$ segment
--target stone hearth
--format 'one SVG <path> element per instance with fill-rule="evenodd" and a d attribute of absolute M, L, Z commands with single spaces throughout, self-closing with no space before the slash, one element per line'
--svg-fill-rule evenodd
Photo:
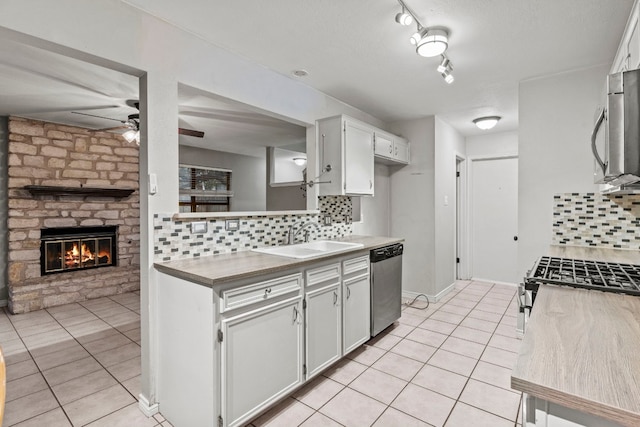
<path fill-rule="evenodd" d="M 9 238 L 8 267 L 9 308 L 12 313 L 21 313 L 58 305 L 127 292 L 139 289 L 139 251 L 140 245 L 138 175 L 138 147 L 115 134 L 19 118 L 11 117 L 9 121 L 9 180 L 8 184 L 9 214 L 8 224 Z M 40 264 L 41 228 L 118 226 L 118 266 L 74 271 L 42 276 Z M 121 188 L 135 189 L 134 193 L 126 197 L 67 195 L 33 195 L 23 187 L 32 185 L 74 187 Z"/>

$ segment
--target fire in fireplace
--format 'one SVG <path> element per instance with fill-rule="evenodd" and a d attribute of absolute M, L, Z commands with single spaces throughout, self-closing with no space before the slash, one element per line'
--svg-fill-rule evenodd
<path fill-rule="evenodd" d="M 41 229 L 41 275 L 93 268 L 117 265 L 117 226 L 106 226 L 104 227 L 72 227 Z"/>

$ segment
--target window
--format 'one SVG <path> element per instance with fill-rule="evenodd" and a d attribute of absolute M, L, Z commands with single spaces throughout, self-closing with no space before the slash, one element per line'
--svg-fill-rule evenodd
<path fill-rule="evenodd" d="M 225 212 L 230 210 L 230 199 L 233 195 L 231 188 L 231 181 L 232 171 L 226 169 L 199 167 L 200 166 L 179 165 L 179 212 Z"/>

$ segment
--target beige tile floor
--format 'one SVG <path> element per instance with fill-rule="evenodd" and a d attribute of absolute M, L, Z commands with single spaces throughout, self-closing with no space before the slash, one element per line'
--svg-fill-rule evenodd
<path fill-rule="evenodd" d="M 431 304 L 427 310 L 405 307 L 400 321 L 353 353 L 277 406 L 252 422 L 252 426 L 448 426 L 519 426 L 518 415 L 521 396 L 509 388 L 509 377 L 520 343 L 515 334 L 515 287 L 476 282 L 461 282 L 441 302 Z M 148 419 L 137 408 L 140 372 L 139 293 L 130 293 L 18 315 L 0 314 L 0 341 L 7 359 L 7 396 L 4 426 L 102 426 L 106 427 L 171 426 L 160 414 Z"/>
<path fill-rule="evenodd" d="M 99 426 L 106 427 L 171 426 L 159 414 L 149 419 L 138 410 L 137 400 L 141 370 L 140 361 L 140 338 L 139 293 L 129 293 L 17 315 L 0 312 L 0 342 L 6 357 L 7 388 L 4 427 L 15 426 L 26 427 Z"/>
<path fill-rule="evenodd" d="M 515 287 L 478 282 L 458 281 L 454 290 L 438 303 L 432 303 L 427 310 L 405 307 L 399 322 L 386 330 L 277 406 L 251 422 L 254 427 L 271 426 L 344 426 L 409 427 L 413 426 L 480 427 L 512 427 L 521 425 L 519 414 L 521 394 L 510 389 L 510 375 L 521 342 L 515 334 L 516 314 Z M 414 306 L 425 307 L 421 301 Z"/>

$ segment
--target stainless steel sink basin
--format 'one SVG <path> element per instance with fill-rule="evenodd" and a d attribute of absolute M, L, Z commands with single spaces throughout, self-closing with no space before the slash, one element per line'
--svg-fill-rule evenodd
<path fill-rule="evenodd" d="M 273 255 L 299 259 L 305 259 L 362 248 L 364 245 L 360 243 L 341 242 L 328 240 L 320 240 L 311 242 L 291 245 L 267 247 L 252 249 L 252 251 Z"/>

